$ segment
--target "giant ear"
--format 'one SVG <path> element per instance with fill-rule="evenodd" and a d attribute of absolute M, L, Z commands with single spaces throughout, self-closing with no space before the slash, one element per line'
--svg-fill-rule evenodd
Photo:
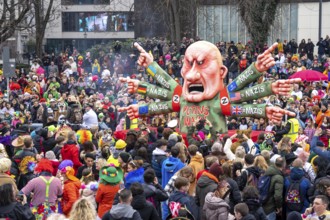
<path fill-rule="evenodd" d="M 222 64 L 220 68 L 220 77 L 221 79 L 225 79 L 226 75 L 227 75 L 228 71 L 227 67 Z"/>

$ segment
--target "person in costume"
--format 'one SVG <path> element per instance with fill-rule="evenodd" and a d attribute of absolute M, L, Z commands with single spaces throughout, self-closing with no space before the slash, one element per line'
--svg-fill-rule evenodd
<path fill-rule="evenodd" d="M 112 205 L 115 197 L 120 188 L 120 183 L 123 179 L 123 173 L 121 169 L 112 166 L 108 167 L 103 167 L 100 171 L 99 175 L 100 177 L 100 181 L 96 195 L 95 199 L 98 204 L 99 204 L 98 211 L 98 219 L 102 219 L 103 215 L 112 208 Z"/>
<path fill-rule="evenodd" d="M 182 87 L 154 62 L 152 55 L 146 52 L 139 44 L 135 43 L 135 47 L 140 51 L 140 56 L 138 60 L 138 64 L 145 67 L 149 75 L 160 84 L 163 88 L 133 79 L 120 78 L 121 82 L 128 82 L 128 93 L 137 93 L 162 100 L 164 101 L 152 103 L 147 105 L 131 105 L 127 107 L 119 108 L 119 111 L 127 111 L 128 116 L 132 119 L 142 116 L 161 114 L 172 112 L 180 112 L 180 131 L 187 134 L 187 128 L 193 124 L 195 120 L 199 120 L 205 118 L 211 121 L 215 130 L 224 133 L 227 131 L 225 116 L 233 115 L 244 117 L 266 117 L 276 123 L 280 123 L 284 114 L 293 115 L 293 113 L 278 107 L 268 106 L 265 104 L 258 104 L 254 105 L 241 103 L 274 94 L 289 95 L 292 84 L 302 81 L 301 79 L 279 80 L 275 82 L 266 82 L 244 89 L 249 84 L 256 81 L 268 69 L 275 64 L 274 59 L 271 54 L 277 46 L 277 42 L 273 45 L 262 54 L 258 56 L 257 61 L 251 65 L 226 87 L 223 82 L 228 72 L 227 68 L 223 65 L 221 54 L 215 45 L 205 41 L 198 41 L 189 46 L 184 57 L 184 64 L 180 73 L 184 79 L 184 83 Z"/>
<path fill-rule="evenodd" d="M 79 189 L 81 188 L 81 184 L 79 180 L 79 179 L 74 176 L 74 169 L 68 166 L 61 170 L 61 173 L 64 180 L 63 195 L 61 205 L 63 212 L 66 216 L 67 217 L 69 217 L 69 214 L 74 203 L 78 200 L 80 196 L 79 193 Z"/>
<path fill-rule="evenodd" d="M 62 187 L 60 179 L 52 176 L 53 169 L 51 161 L 47 159 L 42 159 L 37 165 L 34 171 L 40 175 L 27 183 L 27 185 L 21 190 L 27 197 L 32 191 L 33 195 L 31 202 L 32 206 L 32 212 L 36 217 L 37 220 L 45 220 L 49 214 L 57 212 L 56 202 L 58 198 L 62 197 Z"/>

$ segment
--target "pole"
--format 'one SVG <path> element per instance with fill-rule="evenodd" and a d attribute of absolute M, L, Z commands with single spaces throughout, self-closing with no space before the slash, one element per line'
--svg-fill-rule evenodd
<path fill-rule="evenodd" d="M 320 0 L 319 1 L 319 40 L 322 36 L 322 2 L 324 1 Z"/>

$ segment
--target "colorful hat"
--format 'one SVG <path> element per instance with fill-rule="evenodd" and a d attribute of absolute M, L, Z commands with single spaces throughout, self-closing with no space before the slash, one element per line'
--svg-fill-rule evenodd
<path fill-rule="evenodd" d="M 76 134 L 77 134 L 77 139 L 79 144 L 83 144 L 87 141 L 92 141 L 92 135 L 91 131 L 84 129 L 80 129 L 82 130 L 78 130 Z"/>
<path fill-rule="evenodd" d="M 112 166 L 108 167 L 104 167 L 100 170 L 99 175 L 101 179 L 108 183 L 113 184 L 117 184 L 122 181 L 123 177 L 123 173 L 121 169 L 119 167 L 118 169 Z"/>
<path fill-rule="evenodd" d="M 67 159 L 68 160 L 63 160 L 58 167 L 59 170 L 65 169 L 63 168 L 70 166 L 68 167 L 73 167 L 73 162 L 72 161 Z"/>
<path fill-rule="evenodd" d="M 80 180 L 76 177 L 75 176 L 74 174 L 75 172 L 73 168 L 69 166 L 66 167 L 61 170 L 61 173 L 66 175 L 69 180 L 75 181 L 79 181 Z"/>
<path fill-rule="evenodd" d="M 115 147 L 115 149 L 120 150 L 124 149 L 126 147 L 127 143 L 121 139 L 120 139 L 116 142 Z"/>
<path fill-rule="evenodd" d="M 24 145 L 24 139 L 28 137 L 30 137 L 30 135 L 22 135 L 24 136 L 20 136 L 13 140 L 12 142 L 12 146 L 17 147 L 23 147 Z"/>
<path fill-rule="evenodd" d="M 22 160 L 19 165 L 19 169 L 22 174 L 26 174 L 32 172 L 33 172 L 37 162 L 34 157 L 30 156 L 25 156 Z"/>

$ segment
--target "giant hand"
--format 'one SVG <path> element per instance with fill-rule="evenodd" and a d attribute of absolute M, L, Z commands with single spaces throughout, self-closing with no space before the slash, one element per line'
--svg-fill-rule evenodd
<path fill-rule="evenodd" d="M 282 118 L 284 115 L 288 115 L 294 117 L 295 115 L 296 114 L 290 111 L 285 110 L 278 107 L 266 107 L 266 117 L 270 120 L 274 122 L 276 124 L 280 124 L 282 122 Z"/>
<path fill-rule="evenodd" d="M 139 117 L 139 113 L 138 108 L 139 108 L 137 104 L 134 104 L 127 107 L 123 107 L 119 108 L 118 109 L 119 112 L 123 112 L 125 111 L 127 112 L 127 116 L 132 120 Z"/>
<path fill-rule="evenodd" d="M 150 54 L 143 49 L 139 44 L 135 42 L 134 45 L 139 51 L 140 53 L 140 55 L 137 62 L 138 62 L 139 65 L 144 67 L 147 68 L 153 61 L 153 56 L 154 55 Z"/>
<path fill-rule="evenodd" d="M 278 81 L 271 83 L 272 91 L 274 94 L 278 94 L 284 96 L 290 96 L 292 87 L 294 83 L 300 83 L 301 81 L 301 80 L 299 77 L 298 79 L 280 80 L 276 80 Z"/>
<path fill-rule="evenodd" d="M 123 83 L 128 83 L 128 93 L 132 94 L 137 92 L 138 87 L 139 83 L 139 80 L 132 79 L 120 77 L 119 80 Z"/>
<path fill-rule="evenodd" d="M 261 54 L 257 57 L 257 61 L 255 63 L 255 67 L 259 72 L 263 72 L 268 70 L 271 67 L 275 65 L 275 61 L 273 57 L 272 58 L 272 53 L 278 45 L 278 43 L 274 43 L 274 44 Z"/>

